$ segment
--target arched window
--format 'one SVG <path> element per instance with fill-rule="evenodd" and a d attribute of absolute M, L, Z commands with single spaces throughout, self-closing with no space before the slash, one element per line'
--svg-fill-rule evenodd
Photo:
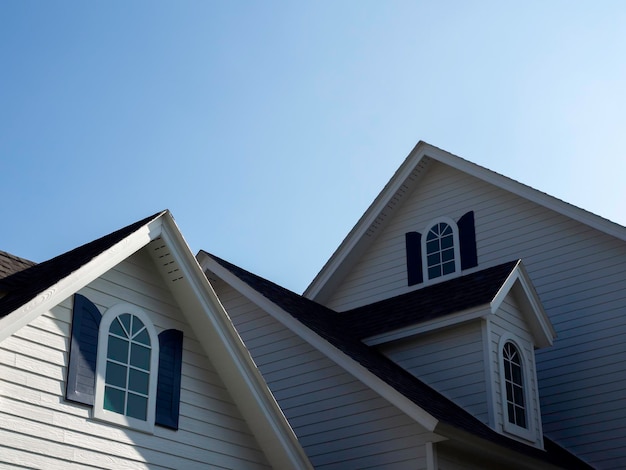
<path fill-rule="evenodd" d="M 422 240 L 422 249 L 423 271 L 426 275 L 427 280 L 431 280 L 447 276 L 456 273 L 460 273 L 460 265 L 459 234 L 457 224 L 451 219 L 446 217 L 442 217 L 430 223 L 424 231 L 425 235 Z"/>
<path fill-rule="evenodd" d="M 94 412 L 95 417 L 149 431 L 153 429 L 155 416 L 156 391 L 159 350 L 159 342 L 154 328 L 147 315 L 140 308 L 127 304 L 120 304 L 109 309 L 102 317 L 99 334 L 97 373 Z"/>
<path fill-rule="evenodd" d="M 412 231 L 405 233 L 407 273 L 407 280 L 409 286 L 457 273 L 463 270 L 472 268 L 478 265 L 476 239 L 474 223 L 474 211 L 468 211 L 456 222 L 447 217 L 442 217 L 430 223 L 423 232 Z"/>
<path fill-rule="evenodd" d="M 512 342 L 508 341 L 504 344 L 502 351 L 502 358 L 504 377 L 503 376 L 506 393 L 506 409 L 508 422 L 522 428 L 527 428 L 526 408 L 524 386 L 524 379 L 522 357 L 517 347 Z"/>
<path fill-rule="evenodd" d="M 426 238 L 426 250 L 428 278 L 432 279 L 455 272 L 454 236 L 452 226 L 443 222 L 434 225 L 428 232 Z"/>
<path fill-rule="evenodd" d="M 104 400 L 103 407 L 110 411 L 145 421 L 147 417 L 147 410 L 149 393 L 150 359 L 152 352 L 152 344 L 145 325 L 137 316 L 127 313 L 115 317 L 109 328 L 105 377 Z"/>

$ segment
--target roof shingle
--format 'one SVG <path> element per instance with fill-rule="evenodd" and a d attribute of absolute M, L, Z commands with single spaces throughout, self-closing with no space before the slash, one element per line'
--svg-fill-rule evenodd
<path fill-rule="evenodd" d="M 350 310 L 341 313 L 351 326 L 351 333 L 360 338 L 366 338 L 370 336 L 383 333 L 414 324 L 430 320 L 490 303 L 494 298 L 519 261 L 512 261 L 493 267 L 489 268 L 384 300 Z"/>
<path fill-rule="evenodd" d="M 36 264 L 36 263 L 0 250 L 0 280 L 6 277 L 23 270 Z"/>

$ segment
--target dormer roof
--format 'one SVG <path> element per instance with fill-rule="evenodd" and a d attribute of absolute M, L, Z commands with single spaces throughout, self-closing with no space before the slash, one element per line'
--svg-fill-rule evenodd
<path fill-rule="evenodd" d="M 448 326 L 495 313 L 506 296 L 514 292 L 520 302 L 525 319 L 533 333 L 535 346 L 542 347 L 551 345 L 555 336 L 555 332 L 543 308 L 521 261 L 517 260 L 485 269 L 341 313 L 350 325 L 353 333 L 370 345 L 378 344 L 444 326 Z"/>

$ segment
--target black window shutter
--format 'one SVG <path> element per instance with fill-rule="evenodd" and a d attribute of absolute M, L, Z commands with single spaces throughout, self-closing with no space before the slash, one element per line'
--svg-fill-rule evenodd
<path fill-rule="evenodd" d="M 460 247 L 461 265 L 462 270 L 471 268 L 478 265 L 476 240 L 474 218 L 474 212 L 470 211 L 462 216 L 457 223 L 459 234 Z"/>
<path fill-rule="evenodd" d="M 98 335 L 101 318 L 101 313 L 93 303 L 85 297 L 79 294 L 74 294 L 74 301 L 72 327 L 66 391 L 66 399 L 93 406 L 94 400 Z"/>
<path fill-rule="evenodd" d="M 409 286 L 421 283 L 423 282 L 422 264 L 421 245 L 421 234 L 417 232 L 408 232 L 405 234 L 406 250 L 407 274 Z"/>
<path fill-rule="evenodd" d="M 155 424 L 172 429 L 178 429 L 180 397 L 182 354 L 183 332 L 175 329 L 170 329 L 164 331 L 159 334 L 159 364 L 157 390 Z"/>

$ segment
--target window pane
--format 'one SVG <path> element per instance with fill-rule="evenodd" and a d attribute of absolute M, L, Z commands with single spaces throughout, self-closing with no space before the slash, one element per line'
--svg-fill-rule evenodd
<path fill-rule="evenodd" d="M 519 426 L 526 428 L 526 419 L 525 412 L 523 408 L 517 408 L 516 413 L 516 424 Z"/>
<path fill-rule="evenodd" d="M 128 401 L 127 416 L 146 421 L 147 417 L 147 398 L 136 395 L 129 393 L 128 397 Z"/>
<path fill-rule="evenodd" d="M 518 365 L 514 364 L 512 367 L 512 378 L 513 382 L 517 384 L 521 384 L 522 382 L 522 374 L 521 367 Z"/>
<path fill-rule="evenodd" d="M 451 248 L 453 245 L 453 237 L 452 235 L 448 235 L 441 238 L 441 247 L 442 249 Z"/>
<path fill-rule="evenodd" d="M 111 324 L 109 332 L 119 336 L 125 337 L 127 336 L 122 327 L 120 323 L 119 318 L 116 318 Z"/>
<path fill-rule="evenodd" d="M 131 315 L 129 314 L 122 314 L 118 317 L 123 327 L 127 333 L 128 337 L 130 332 Z"/>
<path fill-rule="evenodd" d="M 150 348 L 145 347 L 141 345 L 133 343 L 131 347 L 131 357 L 130 364 L 137 367 L 141 368 L 145 370 L 150 370 Z"/>
<path fill-rule="evenodd" d="M 141 343 L 147 346 L 150 346 L 150 340 L 149 335 L 146 329 L 142 330 L 138 335 L 133 338 L 134 341 Z"/>
<path fill-rule="evenodd" d="M 427 259 L 428 261 L 428 265 L 431 266 L 439 264 L 441 262 L 440 259 L 440 253 L 438 252 L 436 252 L 433 254 L 428 255 Z"/>
<path fill-rule="evenodd" d="M 130 369 L 129 374 L 129 390 L 139 393 L 147 395 L 149 390 L 149 374 L 145 372 L 134 369 Z"/>
<path fill-rule="evenodd" d="M 432 266 L 434 267 L 429 267 L 428 272 L 429 277 L 430 279 L 435 278 L 441 276 L 441 270 L 440 266 Z"/>
<path fill-rule="evenodd" d="M 507 410 L 508 412 L 508 421 L 511 423 L 516 424 L 515 415 L 515 408 L 513 404 L 509 403 L 508 406 Z"/>
<path fill-rule="evenodd" d="M 442 262 L 453 261 L 454 259 L 454 250 L 452 249 L 445 249 L 447 250 L 443 250 L 441 253 Z"/>
<path fill-rule="evenodd" d="M 428 254 L 436 252 L 438 252 L 440 248 L 439 242 L 438 238 L 434 240 L 428 241 L 426 245 L 427 252 Z"/>
<path fill-rule="evenodd" d="M 125 340 L 111 336 L 108 337 L 108 343 L 107 358 L 115 360 L 120 362 L 127 363 L 128 359 L 128 349 L 129 343 Z"/>
<path fill-rule="evenodd" d="M 517 386 L 516 385 L 513 389 L 514 393 L 514 401 L 517 405 L 522 406 L 524 405 L 524 401 L 523 390 L 521 387 Z"/>
<path fill-rule="evenodd" d="M 143 323 L 140 319 L 133 315 L 132 320 L 132 335 L 130 336 L 135 336 L 138 332 L 144 328 L 144 324 Z"/>
<path fill-rule="evenodd" d="M 455 270 L 455 265 L 453 261 L 452 262 L 448 262 L 443 265 L 443 273 L 444 275 L 453 273 Z"/>
<path fill-rule="evenodd" d="M 105 384 L 112 385 L 123 388 L 126 388 L 127 370 L 126 366 L 121 365 L 107 361 L 106 373 Z"/>
<path fill-rule="evenodd" d="M 104 400 L 103 408 L 107 410 L 122 414 L 124 414 L 124 398 L 125 394 L 123 391 L 115 389 L 109 387 L 105 387 Z"/>

